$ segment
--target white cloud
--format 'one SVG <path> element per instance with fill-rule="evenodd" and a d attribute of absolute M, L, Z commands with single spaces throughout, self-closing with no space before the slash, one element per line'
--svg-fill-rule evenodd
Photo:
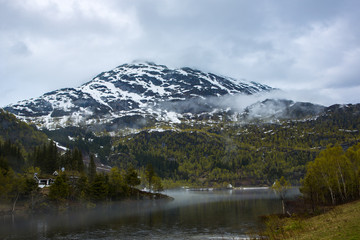
<path fill-rule="evenodd" d="M 353 52 L 360 48 L 360 42 L 354 42 L 351 30 L 346 22 L 340 19 L 333 23 L 327 24 L 314 24 L 308 33 L 296 39 L 294 48 L 297 49 L 296 53 L 298 56 L 294 65 L 293 68 L 307 73 L 312 76 L 313 79 L 306 80 L 313 84 L 316 80 L 319 87 L 326 86 L 331 86 L 334 82 L 346 80 L 346 75 L 354 71 L 348 68 L 348 64 L 353 65 L 353 60 L 360 64 L 359 57 L 354 56 Z"/>
<path fill-rule="evenodd" d="M 360 31 L 357 26 L 360 19 L 360 5 L 357 1 L 347 0 L 341 2 L 326 0 L 313 1 L 307 0 L 297 0 L 278 3 L 262 0 L 255 2 L 236 0 L 200 0 L 196 1 L 184 0 L 169 1 L 165 0 L 150 1 L 144 0 L 106 0 L 102 1 L 90 0 L 18 0 L 8 1 L 0 0 L 0 72 L 0 82 L 4 93 L 0 101 L 1 106 L 24 98 L 35 97 L 45 92 L 62 87 L 75 87 L 89 80 L 96 74 L 135 59 L 144 59 L 175 67 L 189 66 L 224 75 L 256 81 L 289 91 L 296 90 L 307 92 L 311 91 L 316 92 L 333 93 L 333 101 L 346 102 L 356 99 L 354 91 L 360 84 L 358 80 L 360 71 Z M 325 102 L 332 102 L 328 98 Z"/>

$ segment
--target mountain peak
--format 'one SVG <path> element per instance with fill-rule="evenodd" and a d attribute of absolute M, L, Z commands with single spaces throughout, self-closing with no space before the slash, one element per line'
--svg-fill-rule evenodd
<path fill-rule="evenodd" d="M 6 110 L 25 120 L 37 123 L 39 127 L 54 128 L 63 127 L 69 125 L 81 125 L 92 126 L 96 124 L 113 126 L 113 128 L 126 125 L 137 125 L 139 121 L 147 123 L 156 121 L 177 122 L 190 116 L 194 117 L 198 114 L 209 114 L 215 111 L 214 107 L 205 100 L 210 97 L 215 98 L 227 95 L 242 94 L 249 95 L 265 91 L 272 91 L 271 87 L 254 82 L 250 82 L 217 75 L 212 73 L 207 73 L 187 67 L 175 69 L 149 62 L 138 61 L 130 64 L 123 64 L 113 69 L 99 74 L 90 81 L 77 88 L 66 88 L 47 93 L 38 98 L 23 101 L 6 107 Z M 181 110 L 177 107 L 181 105 Z"/>

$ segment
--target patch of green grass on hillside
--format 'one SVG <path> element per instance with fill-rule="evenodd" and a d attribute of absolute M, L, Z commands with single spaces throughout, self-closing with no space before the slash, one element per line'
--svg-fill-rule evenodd
<path fill-rule="evenodd" d="M 270 239 L 277 239 L 316 240 L 355 240 L 360 239 L 360 201 L 354 202 L 338 206 L 326 213 L 306 219 L 286 218 L 288 219 L 278 219 L 275 221 L 281 221 L 281 228 L 273 228 L 272 232 L 269 228 L 266 232 L 270 235 Z"/>

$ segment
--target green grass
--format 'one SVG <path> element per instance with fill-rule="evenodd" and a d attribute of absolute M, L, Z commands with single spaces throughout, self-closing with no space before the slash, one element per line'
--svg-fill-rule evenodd
<path fill-rule="evenodd" d="M 271 239 L 288 239 L 305 240 L 310 239 L 319 240 L 323 239 L 330 240 L 356 240 L 360 239 L 360 201 L 359 201 L 338 206 L 326 213 L 313 217 L 307 219 L 294 217 L 285 219 L 271 218 L 270 223 L 268 223 L 267 233 Z"/>

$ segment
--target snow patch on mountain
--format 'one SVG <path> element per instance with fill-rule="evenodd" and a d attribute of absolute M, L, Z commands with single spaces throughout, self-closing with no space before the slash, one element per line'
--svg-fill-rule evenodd
<path fill-rule="evenodd" d="M 90 81 L 77 88 L 66 88 L 47 93 L 37 98 L 21 101 L 15 104 L 7 106 L 5 109 L 23 120 L 34 123 L 41 128 L 54 129 L 69 126 L 111 126 L 115 132 L 117 128 L 126 127 L 136 127 L 159 121 L 171 123 L 180 123 L 185 119 L 195 118 L 201 115 L 211 115 L 215 113 L 228 110 L 213 102 L 220 101 L 222 96 L 242 94 L 249 95 L 273 90 L 271 87 L 254 82 L 250 82 L 202 72 L 198 70 L 189 68 L 171 69 L 163 65 L 145 62 L 145 63 L 124 64 L 106 72 L 101 73 Z M 206 101 L 211 98 L 219 98 L 216 100 Z"/>

